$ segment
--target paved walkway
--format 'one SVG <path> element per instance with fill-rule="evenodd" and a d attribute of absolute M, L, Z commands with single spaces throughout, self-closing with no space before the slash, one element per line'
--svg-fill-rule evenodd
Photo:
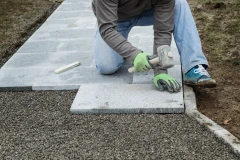
<path fill-rule="evenodd" d="M 30 90 L 67 90 L 80 89 L 71 108 L 71 112 L 76 113 L 184 113 L 183 92 L 172 94 L 165 92 L 160 92 L 156 90 L 153 81 L 153 70 L 146 73 L 138 73 L 130 74 L 127 70 L 130 66 L 126 61 L 118 72 L 109 76 L 99 74 L 96 70 L 93 58 L 93 39 L 95 31 L 96 19 L 91 9 L 91 0 L 84 1 L 66 0 L 60 6 L 47 20 L 29 39 L 0 70 L 0 90 L 4 91 L 13 90 L 17 91 Z M 134 45 L 148 53 L 152 53 L 153 43 L 153 26 L 147 27 L 135 27 L 131 32 L 129 36 L 129 41 Z M 174 40 L 171 45 L 175 62 L 175 66 L 169 70 L 169 74 L 176 78 L 180 83 L 182 82 L 180 59 Z M 55 74 L 54 70 L 77 61 L 81 62 L 80 66 L 60 74 Z"/>

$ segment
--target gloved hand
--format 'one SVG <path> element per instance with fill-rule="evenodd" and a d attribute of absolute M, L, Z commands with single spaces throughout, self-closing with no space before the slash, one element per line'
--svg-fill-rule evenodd
<path fill-rule="evenodd" d="M 179 83 L 173 78 L 167 74 L 166 73 L 162 73 L 154 77 L 154 83 L 157 88 L 161 91 L 167 90 L 168 91 L 172 93 L 175 92 L 179 92 L 181 89 L 181 87 Z"/>
<path fill-rule="evenodd" d="M 135 58 L 133 62 L 133 64 L 135 68 L 138 72 L 142 72 L 147 71 L 153 68 L 152 64 L 149 63 L 149 58 L 151 55 L 147 53 L 139 53 Z"/>

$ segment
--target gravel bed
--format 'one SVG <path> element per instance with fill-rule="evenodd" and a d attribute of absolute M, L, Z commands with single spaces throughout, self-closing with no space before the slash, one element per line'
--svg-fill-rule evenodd
<path fill-rule="evenodd" d="M 238 158 L 230 152 L 228 148 L 221 143 L 210 133 L 194 121 L 193 121 L 185 115 L 176 115 L 170 114 L 166 115 L 154 114 L 147 114 L 135 115 L 131 114 L 93 115 L 71 115 L 69 110 L 77 91 L 37 91 L 35 92 L 10 92 L 0 93 L 0 122 L 0 159 L 166 159 L 225 159 L 229 160 Z"/>

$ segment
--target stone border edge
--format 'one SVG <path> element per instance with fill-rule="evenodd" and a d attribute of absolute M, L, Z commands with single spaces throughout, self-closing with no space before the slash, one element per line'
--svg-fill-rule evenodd
<path fill-rule="evenodd" d="M 240 157 L 240 140 L 233 135 L 228 131 L 201 113 L 197 110 L 195 93 L 191 87 L 184 85 L 184 98 L 185 110 L 185 114 L 194 119 L 199 123 L 209 130 L 212 133 L 225 144 L 229 146 L 232 151 L 238 156 Z"/>

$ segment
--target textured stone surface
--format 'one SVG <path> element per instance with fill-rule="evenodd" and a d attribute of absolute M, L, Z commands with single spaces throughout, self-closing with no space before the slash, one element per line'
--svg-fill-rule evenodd
<path fill-rule="evenodd" d="M 81 64 L 81 66 L 90 66 L 91 63 L 93 58 L 93 52 L 63 52 L 61 53 L 49 53 L 41 54 L 37 53 L 33 54 L 25 54 L 23 53 L 14 55 L 2 68 L 2 69 L 9 68 L 17 68 L 15 69 L 22 68 L 27 68 L 36 67 L 40 68 L 51 67 L 57 68 L 62 66 L 67 65 L 76 61 L 79 61 Z"/>
<path fill-rule="evenodd" d="M 68 40 L 86 38 L 93 38 L 95 33 L 95 28 L 85 29 L 74 29 L 66 28 L 68 29 L 60 30 L 61 29 L 57 30 L 51 31 L 39 33 L 34 35 L 34 40 Z"/>
<path fill-rule="evenodd" d="M 135 72 L 133 76 L 133 83 L 136 84 L 149 84 L 153 83 L 154 75 L 153 70 L 151 70 L 147 72 Z M 182 82 L 181 70 L 181 66 L 180 65 L 176 65 L 173 67 L 168 69 L 168 74 L 174 78 L 181 84 Z"/>
<path fill-rule="evenodd" d="M 91 51 L 93 52 L 94 45 L 93 42 L 93 38 L 89 39 L 85 38 L 87 39 L 83 39 L 68 41 L 61 41 L 60 45 L 59 45 L 57 50 L 60 51 Z"/>
<path fill-rule="evenodd" d="M 27 69 L 1 69 L 0 72 L 0 91 L 14 91 L 27 90 L 31 90 L 32 88 L 32 86 L 37 76 L 38 77 L 40 74 L 42 69 L 40 68 L 31 68 Z"/>
<path fill-rule="evenodd" d="M 117 84 L 119 85 L 113 84 L 86 84 L 81 86 L 75 99 L 71 107 L 71 112 L 80 114 L 89 113 L 91 114 L 96 113 L 183 113 L 184 109 L 182 93 L 171 94 L 167 92 L 160 92 L 156 90 L 154 84 Z"/>
<path fill-rule="evenodd" d="M 127 68 L 124 66 L 119 69 L 115 74 L 111 75 L 103 75 L 97 72 L 95 68 L 93 67 L 82 67 L 80 66 L 67 71 L 60 74 L 57 74 L 53 73 L 54 69 L 50 68 L 45 69 L 42 73 L 42 76 L 38 78 L 36 82 L 33 86 L 33 90 L 51 90 L 56 89 L 57 91 L 59 87 L 62 88 L 65 86 L 65 89 L 72 89 L 74 85 L 76 87 L 78 87 L 73 89 L 78 89 L 81 84 L 103 83 L 115 83 L 115 85 L 117 85 L 123 83 L 128 84 L 132 82 L 132 75 L 127 72 Z"/>
<path fill-rule="evenodd" d="M 56 31 L 56 27 L 57 28 L 61 30 L 72 29 L 82 29 L 95 28 L 96 24 L 96 19 L 91 16 L 86 16 L 86 17 L 78 19 L 74 19 L 56 20 L 47 20 L 35 34 L 38 32 L 41 34 L 46 33 L 44 32 Z"/>
<path fill-rule="evenodd" d="M 44 41 L 27 41 L 18 51 L 18 53 L 40 53 L 45 52 L 43 53 L 52 52 L 75 51 L 93 51 L 93 38 L 85 38 L 87 39 L 82 38 L 84 39 L 79 39 L 63 41 L 48 40 Z"/>
<path fill-rule="evenodd" d="M 20 47 L 20 49 L 16 52 L 19 53 L 33 53 L 50 52 L 56 52 L 57 50 L 57 48 L 60 43 L 57 41 L 37 41 L 31 42 L 33 41 L 28 40 L 24 45 Z"/>
<path fill-rule="evenodd" d="M 94 18 L 94 13 L 91 11 L 76 11 L 62 12 L 58 11 L 60 12 L 54 12 L 48 19 L 52 20 L 56 19 L 60 20 L 69 19 L 81 19 L 83 17 L 88 16 L 92 16 L 90 17 Z"/>
<path fill-rule="evenodd" d="M 84 11 L 88 8 L 91 7 L 91 3 L 85 1 L 84 3 L 84 1 L 80 3 L 64 3 L 58 7 L 56 11 Z"/>

